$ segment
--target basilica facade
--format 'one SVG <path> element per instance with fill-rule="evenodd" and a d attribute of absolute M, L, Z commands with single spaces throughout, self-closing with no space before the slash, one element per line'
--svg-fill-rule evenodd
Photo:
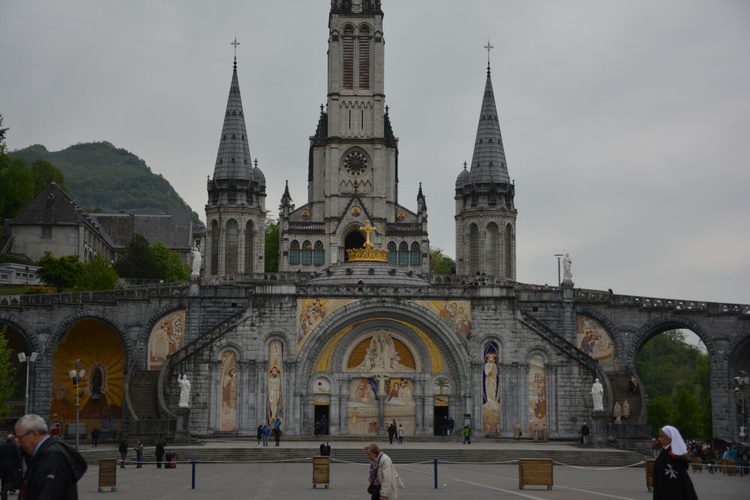
<path fill-rule="evenodd" d="M 0 325 L 13 351 L 39 354 L 30 375 L 29 407 L 70 433 L 80 407 L 81 430 L 87 434 L 93 429 L 149 437 L 186 432 L 198 436 L 249 436 L 262 423 L 278 424 L 286 435 L 310 435 L 321 423 L 331 435 L 378 436 L 394 419 L 407 436 L 439 435 L 450 418 L 458 429 L 467 423 L 479 437 L 511 437 L 516 424 L 529 431 L 544 430 L 552 438 L 575 438 L 582 424 L 592 418 L 591 385 L 597 376 L 604 386 L 604 410 L 627 399 L 632 413 L 622 429 L 646 424 L 645 393 L 627 391 L 638 351 L 653 335 L 676 328 L 690 329 L 704 341 L 711 359 L 714 436 L 735 439 L 741 426 L 732 398 L 731 372 L 750 369 L 750 306 L 615 295 L 610 292 L 575 289 L 569 263 L 560 287 L 528 285 L 516 282 L 516 194 L 505 155 L 490 69 L 478 68 L 477 79 L 485 78 L 471 163 L 458 170 L 455 185 L 456 273 L 447 275 L 430 275 L 426 196 L 419 187 L 411 209 L 398 196 L 398 147 L 385 101 L 383 8 L 377 0 L 332 0 L 329 14 L 328 51 L 327 105 L 323 107 L 309 145 L 307 200 L 296 207 L 287 188 L 279 204 L 279 272 L 265 273 L 266 178 L 250 152 L 236 59 L 213 174 L 207 181 L 206 238 L 198 236 L 202 267 L 188 283 L 90 293 L 0 297 Z M 190 393 L 181 395 L 177 377 L 189 379 Z M 74 368 L 87 373 L 73 385 L 68 373 Z"/>

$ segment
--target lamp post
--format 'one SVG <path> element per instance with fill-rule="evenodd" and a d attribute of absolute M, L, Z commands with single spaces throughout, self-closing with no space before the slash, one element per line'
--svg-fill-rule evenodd
<path fill-rule="evenodd" d="M 26 363 L 26 379 L 25 402 L 25 414 L 28 415 L 30 411 L 29 402 L 29 391 L 30 369 L 30 364 L 36 361 L 39 353 L 33 352 L 28 356 L 23 352 L 18 354 L 18 358 L 20 363 Z"/>
<path fill-rule="evenodd" d="M 745 397 L 744 399 L 745 392 L 750 384 L 750 377 L 746 376 L 744 371 L 740 371 L 738 376 L 734 376 L 735 388 L 735 399 L 740 398 L 736 405 L 739 407 L 741 414 L 741 418 L 739 436 L 744 441 L 747 436 L 746 429 L 746 420 Z"/>
<path fill-rule="evenodd" d="M 81 361 L 80 359 L 75 359 L 75 369 L 69 371 L 69 374 L 76 388 L 76 449 L 79 449 L 80 439 L 80 434 L 79 430 L 80 420 L 80 395 L 79 388 L 80 380 L 85 376 L 86 370 L 84 369 L 79 369 Z"/>
<path fill-rule="evenodd" d="M 562 286 L 561 285 L 561 258 L 565 255 L 563 254 L 554 254 L 555 255 L 553 256 L 557 258 L 558 281 L 558 287 Z"/>

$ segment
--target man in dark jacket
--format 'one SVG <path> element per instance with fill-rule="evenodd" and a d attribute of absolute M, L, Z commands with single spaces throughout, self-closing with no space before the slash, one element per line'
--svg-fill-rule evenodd
<path fill-rule="evenodd" d="M 19 448 L 15 444 L 15 436 L 11 434 L 0 447 L 0 480 L 2 480 L 2 487 L 0 491 L 0 500 L 8 500 L 8 492 L 20 487 L 22 477 L 21 464 L 21 453 Z"/>
<path fill-rule="evenodd" d="M 157 442 L 155 447 L 156 463 L 157 468 L 161 469 L 162 465 L 162 461 L 164 457 L 165 453 L 165 443 L 164 439 L 160 437 Z"/>
<path fill-rule="evenodd" d="M 15 428 L 15 435 L 20 447 L 27 455 L 27 470 L 23 480 L 20 500 L 40 500 L 44 499 L 67 500 L 78 500 L 77 482 L 86 472 L 87 464 L 78 451 L 49 435 L 48 427 L 43 419 L 39 415 L 30 414 L 22 417 L 17 421 Z"/>

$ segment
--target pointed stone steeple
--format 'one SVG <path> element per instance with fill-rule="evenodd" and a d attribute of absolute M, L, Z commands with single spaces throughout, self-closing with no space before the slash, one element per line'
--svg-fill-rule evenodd
<path fill-rule="evenodd" d="M 493 183 L 498 184 L 510 184 L 496 105 L 495 101 L 490 68 L 488 63 L 486 82 L 479 121 L 470 170 L 470 181 L 475 184 Z"/>
<path fill-rule="evenodd" d="M 234 39 L 235 53 L 232 78 L 214 170 L 214 177 L 207 182 L 208 200 L 206 206 L 207 232 L 205 272 L 206 277 L 260 272 L 264 271 L 266 179 L 256 162 L 251 159 L 237 71 L 236 47 L 240 44 Z"/>
<path fill-rule="evenodd" d="M 489 42 L 486 47 L 488 51 L 487 76 L 471 164 L 467 170 L 466 165 L 457 177 L 455 185 L 456 221 L 456 265 L 458 274 L 474 275 L 478 272 L 485 273 L 495 279 L 516 280 L 516 249 L 515 244 L 517 211 L 514 204 L 515 186 L 511 183 L 508 172 L 491 77 L 489 51 L 493 48 Z"/>
<path fill-rule="evenodd" d="M 235 57 L 233 67 L 233 73 L 217 156 L 214 172 L 214 181 L 230 179 L 252 181 L 253 177 L 253 167 L 248 140 L 237 72 L 237 62 Z"/>

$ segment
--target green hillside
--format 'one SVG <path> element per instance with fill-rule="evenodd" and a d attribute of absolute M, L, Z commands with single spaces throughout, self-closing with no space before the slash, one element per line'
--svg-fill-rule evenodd
<path fill-rule="evenodd" d="M 64 174 L 69 193 L 76 202 L 90 213 L 102 212 L 111 213 L 123 210 L 132 210 L 138 213 L 172 213 L 178 210 L 186 210 L 196 219 L 200 219 L 177 193 L 168 181 L 160 175 L 154 174 L 146 163 L 137 156 L 122 148 L 117 148 L 109 142 L 79 143 L 60 151 L 51 152 L 41 145 L 34 145 L 24 149 L 11 152 L 11 155 L 23 158 L 29 164 L 38 159 L 46 160 L 61 169 Z"/>

